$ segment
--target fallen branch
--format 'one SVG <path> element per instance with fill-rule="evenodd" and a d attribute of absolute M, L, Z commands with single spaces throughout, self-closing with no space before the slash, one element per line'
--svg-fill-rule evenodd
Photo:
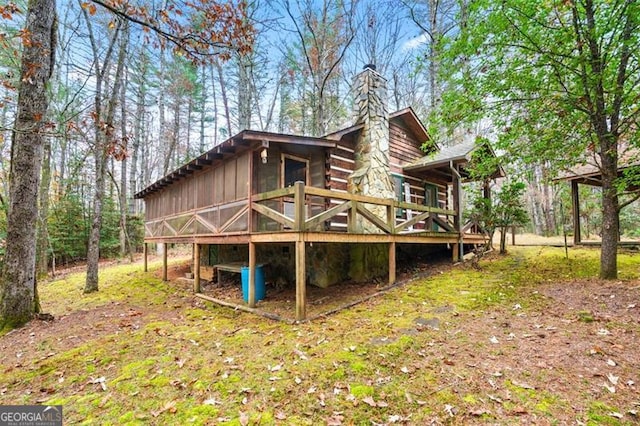
<path fill-rule="evenodd" d="M 222 306 L 233 308 L 235 310 L 239 310 L 250 313 L 256 314 L 264 317 L 270 319 L 283 322 L 290 324 L 294 324 L 296 322 L 289 319 L 284 318 L 278 315 L 263 311 L 259 309 L 253 308 L 246 306 L 224 301 L 219 299 L 214 298 L 201 293 L 196 293 L 195 295 L 200 298 L 204 300 L 218 304 Z"/>

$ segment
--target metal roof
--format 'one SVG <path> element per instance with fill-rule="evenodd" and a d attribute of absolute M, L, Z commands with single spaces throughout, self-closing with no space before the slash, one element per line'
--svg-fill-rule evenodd
<path fill-rule="evenodd" d="M 454 145 L 444 147 L 440 150 L 432 154 L 427 155 L 404 167 L 405 170 L 410 170 L 427 169 L 437 167 L 452 161 L 456 162 L 461 160 L 470 161 L 472 152 L 476 149 L 476 138 L 469 135 L 461 141 Z"/>

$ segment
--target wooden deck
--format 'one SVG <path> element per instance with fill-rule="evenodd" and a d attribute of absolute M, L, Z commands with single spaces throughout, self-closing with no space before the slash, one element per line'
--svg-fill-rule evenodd
<path fill-rule="evenodd" d="M 461 220 L 456 211 L 385 199 L 351 194 L 307 186 L 299 182 L 295 186 L 254 195 L 250 198 L 196 210 L 147 222 L 145 242 L 208 244 L 237 244 L 271 242 L 303 242 L 404 243 L 480 243 L 485 241 L 485 235 L 477 231 L 477 226 L 471 222 L 459 227 Z M 367 223 L 368 230 L 362 230 L 362 223 Z M 384 211 L 384 217 L 374 212 Z"/>
<path fill-rule="evenodd" d="M 150 242 L 173 243 L 189 243 L 194 245 L 194 292 L 200 293 L 200 245 L 205 244 L 247 244 L 249 249 L 248 262 L 249 272 L 248 293 L 248 306 L 255 307 L 255 288 L 256 244 L 289 242 L 295 246 L 296 303 L 296 318 L 303 321 L 306 317 L 306 272 L 305 260 L 307 243 L 383 243 L 388 245 L 389 270 L 388 283 L 396 282 L 396 244 L 451 244 L 453 261 L 459 260 L 462 244 L 480 244 L 486 241 L 485 234 L 479 233 L 477 225 L 470 223 L 462 225 L 462 218 L 458 211 L 353 194 L 306 186 L 300 181 L 291 187 L 253 195 L 246 199 L 212 206 L 150 221 L 145 224 L 146 231 L 145 244 Z M 163 277 L 166 277 L 166 249 L 163 264 Z"/>

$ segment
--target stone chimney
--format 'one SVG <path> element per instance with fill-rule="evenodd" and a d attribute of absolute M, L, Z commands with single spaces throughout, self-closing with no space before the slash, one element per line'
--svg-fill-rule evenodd
<path fill-rule="evenodd" d="M 364 126 L 358 138 L 355 148 L 355 169 L 348 179 L 348 189 L 350 193 L 383 198 L 395 198 L 395 193 L 389 167 L 389 120 L 387 106 L 387 92 L 386 81 L 376 70 L 374 65 L 366 65 L 361 73 L 356 76 L 354 86 L 356 97 L 355 107 L 356 113 L 356 124 L 362 123 Z M 387 215 L 383 207 L 372 211 L 382 219 Z M 374 227 L 364 226 L 363 232 L 380 232 Z"/>

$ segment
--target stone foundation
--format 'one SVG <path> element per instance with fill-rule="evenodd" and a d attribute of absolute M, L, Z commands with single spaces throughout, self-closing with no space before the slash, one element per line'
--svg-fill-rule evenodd
<path fill-rule="evenodd" d="M 350 262 L 349 275 L 352 280 L 356 282 L 365 282 L 380 277 L 386 277 L 388 273 L 389 252 L 387 244 L 350 244 Z"/>
<path fill-rule="evenodd" d="M 307 284 L 325 288 L 341 282 L 352 280 L 358 282 L 366 282 L 378 277 L 385 277 L 388 272 L 388 250 L 385 244 L 364 245 L 360 244 L 317 243 L 306 245 L 306 264 Z M 295 286 L 295 248 L 293 244 L 258 244 L 256 248 L 257 264 L 264 264 L 265 280 L 278 288 L 282 288 L 286 286 Z M 204 245 L 201 250 L 201 267 L 205 269 L 217 263 L 242 262 L 248 262 L 248 247 L 244 245 Z"/>

